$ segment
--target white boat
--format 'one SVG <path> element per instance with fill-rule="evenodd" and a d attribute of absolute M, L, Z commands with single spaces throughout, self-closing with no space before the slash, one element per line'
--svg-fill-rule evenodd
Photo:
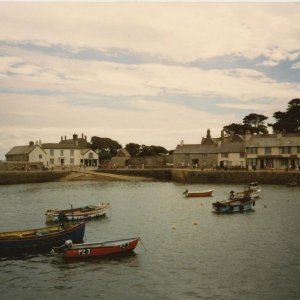
<path fill-rule="evenodd" d="M 100 217 L 105 216 L 110 208 L 110 204 L 108 203 L 103 203 L 99 205 L 88 205 L 83 207 L 73 208 L 72 205 L 70 209 L 53 209 L 47 210 L 45 214 L 46 218 L 46 222 L 64 222 L 76 220 L 87 220 Z"/>

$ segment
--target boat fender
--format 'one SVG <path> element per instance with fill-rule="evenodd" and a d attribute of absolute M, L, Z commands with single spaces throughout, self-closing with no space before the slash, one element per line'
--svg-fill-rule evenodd
<path fill-rule="evenodd" d="M 68 249 L 72 248 L 73 244 L 72 240 L 67 240 L 66 239 L 65 244 Z"/>

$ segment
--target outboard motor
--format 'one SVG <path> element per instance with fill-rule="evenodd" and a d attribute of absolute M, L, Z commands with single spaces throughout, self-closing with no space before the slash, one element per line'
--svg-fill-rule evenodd
<path fill-rule="evenodd" d="M 67 240 L 66 239 L 65 244 L 68 249 L 72 248 L 73 243 L 72 240 Z"/>
<path fill-rule="evenodd" d="M 62 212 L 60 212 L 58 216 L 58 221 L 61 223 L 68 222 L 69 220 L 67 216 Z"/>

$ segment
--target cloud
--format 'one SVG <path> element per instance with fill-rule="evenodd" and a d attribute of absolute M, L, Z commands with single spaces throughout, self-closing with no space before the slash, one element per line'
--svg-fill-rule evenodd
<path fill-rule="evenodd" d="M 193 61 L 200 58 L 205 59 L 218 56 L 240 54 L 245 57 L 252 58 L 263 55 L 272 61 L 284 60 L 294 51 L 298 49 L 300 6 L 296 3 L 170 3 L 30 3 L 20 4 L 1 3 L 0 18 L 2 23 L 7 25 L 0 28 L 0 39 L 5 40 L 17 41 L 28 40 L 35 41 L 42 45 L 56 44 L 71 45 L 75 48 L 88 47 L 98 49 L 121 48 L 157 56 L 164 57 L 181 62 Z"/>
<path fill-rule="evenodd" d="M 189 143 L 198 143 L 209 127 L 215 136 L 225 124 L 240 122 L 240 114 L 255 110 L 269 116 L 276 110 L 285 110 L 287 102 L 300 94 L 300 80 L 293 83 L 286 80 L 277 81 L 261 71 L 267 68 L 279 70 L 282 62 L 289 62 L 287 70 L 299 68 L 300 5 L 289 3 L 132 3 L 0 3 L 0 106 L 1 158 L 12 146 L 26 144 L 30 140 L 41 139 L 46 142 L 57 142 L 62 135 L 71 136 L 74 132 L 113 138 L 124 145 L 129 142 L 162 145 L 171 150 L 182 139 Z M 217 63 L 226 60 L 222 67 Z"/>

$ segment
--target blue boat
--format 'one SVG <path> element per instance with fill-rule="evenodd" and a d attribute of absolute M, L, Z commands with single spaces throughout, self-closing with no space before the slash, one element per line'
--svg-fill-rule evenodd
<path fill-rule="evenodd" d="M 17 255 L 25 253 L 37 253 L 49 251 L 54 247 L 60 246 L 64 244 L 66 240 L 71 240 L 75 243 L 79 243 L 83 242 L 83 240 L 85 229 L 85 223 L 77 223 L 73 224 L 61 224 L 57 226 L 52 226 L 43 228 L 6 232 L 0 232 L 0 256 L 8 256 Z"/>
<path fill-rule="evenodd" d="M 232 200 L 227 200 L 214 202 L 212 205 L 213 207 L 213 211 L 217 213 L 230 213 L 239 212 L 241 213 L 247 211 L 251 211 L 255 205 L 255 200 L 253 199 L 234 199 Z"/>

